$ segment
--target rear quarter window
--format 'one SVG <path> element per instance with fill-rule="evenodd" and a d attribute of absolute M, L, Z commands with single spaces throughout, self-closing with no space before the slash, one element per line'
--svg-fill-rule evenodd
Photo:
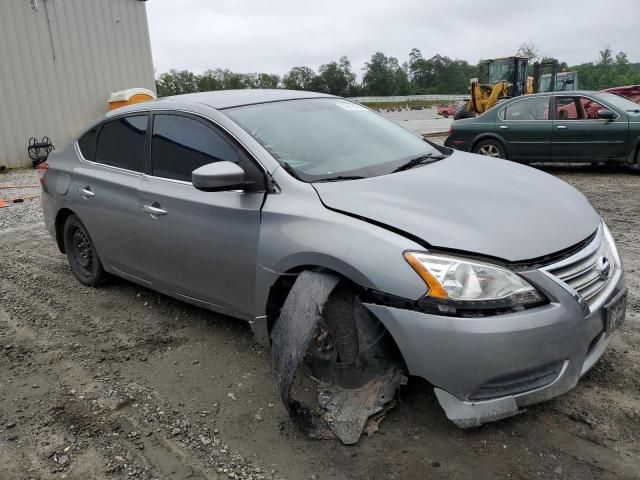
<path fill-rule="evenodd" d="M 81 153 L 84 159 L 91 161 L 95 161 L 96 145 L 98 127 L 94 127 L 83 135 L 78 141 L 78 145 Z"/>
<path fill-rule="evenodd" d="M 140 172 L 144 170 L 145 154 L 145 143 L 148 121 L 148 115 L 139 115 L 115 119 L 104 123 L 100 131 L 96 149 L 96 162 L 129 170 Z"/>

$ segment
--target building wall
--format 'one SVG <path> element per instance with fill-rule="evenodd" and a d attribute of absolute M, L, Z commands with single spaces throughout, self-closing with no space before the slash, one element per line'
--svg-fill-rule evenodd
<path fill-rule="evenodd" d="M 29 138 L 48 136 L 56 148 L 60 149 L 90 122 L 108 111 L 108 98 L 112 92 L 135 87 L 147 88 L 155 92 L 155 84 L 145 2 L 137 0 L 0 0 L 0 166 L 14 167 L 30 165 L 27 150 Z"/>

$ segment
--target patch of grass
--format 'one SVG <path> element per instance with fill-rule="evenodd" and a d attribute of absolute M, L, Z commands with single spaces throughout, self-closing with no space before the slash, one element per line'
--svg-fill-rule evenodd
<path fill-rule="evenodd" d="M 382 109 L 407 108 L 414 107 L 418 106 L 427 108 L 439 105 L 449 104 L 450 102 L 435 100 L 410 100 L 412 101 L 390 102 L 360 102 L 369 108 L 376 109 Z"/>

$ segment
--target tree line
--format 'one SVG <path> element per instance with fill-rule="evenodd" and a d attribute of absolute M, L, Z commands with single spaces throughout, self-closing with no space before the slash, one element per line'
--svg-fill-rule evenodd
<path fill-rule="evenodd" d="M 414 48 L 409 53 L 408 60 L 402 63 L 395 57 L 375 52 L 362 68 L 362 80 L 358 82 L 349 59 L 345 56 L 320 66 L 317 71 L 307 66 L 294 66 L 284 75 L 265 73 L 239 73 L 226 69 L 210 69 L 199 75 L 187 70 L 180 71 L 173 69 L 158 75 L 156 81 L 158 97 L 205 91 L 253 88 L 281 88 L 322 92 L 346 97 L 432 94 L 464 94 L 468 92 L 469 79 L 477 77 L 480 62 L 475 66 L 466 61 L 437 54 L 426 59 L 418 48 Z M 631 63 L 624 51 L 615 54 L 611 48 L 606 47 L 599 52 L 597 61 L 570 66 L 565 62 L 558 60 L 561 69 L 578 72 L 579 89 L 596 90 L 610 87 L 640 83 L 640 63 Z M 533 60 L 548 61 L 557 59 L 546 56 L 541 57 L 533 43 L 523 42 L 516 54 L 527 56 Z"/>

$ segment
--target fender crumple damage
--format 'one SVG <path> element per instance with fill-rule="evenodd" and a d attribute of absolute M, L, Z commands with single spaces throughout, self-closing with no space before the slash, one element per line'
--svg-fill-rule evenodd
<path fill-rule="evenodd" d="M 364 308 L 355 307 L 355 317 L 359 332 L 360 356 L 354 364 L 336 364 L 336 382 L 322 380 L 310 381 L 309 376 L 304 373 L 305 356 L 318 324 L 322 320 L 323 308 L 342 278 L 334 274 L 321 272 L 303 271 L 298 276 L 285 302 L 272 332 L 272 361 L 273 371 L 282 401 L 291 418 L 301 430 L 313 438 L 328 438 L 337 437 L 345 444 L 357 443 L 370 417 L 395 404 L 393 400 L 400 384 L 406 383 L 404 372 L 399 363 L 374 353 L 386 330 L 376 330 Z M 380 416 L 372 421 L 378 422 L 382 420 Z M 376 431 L 375 427 L 366 430 Z"/>

